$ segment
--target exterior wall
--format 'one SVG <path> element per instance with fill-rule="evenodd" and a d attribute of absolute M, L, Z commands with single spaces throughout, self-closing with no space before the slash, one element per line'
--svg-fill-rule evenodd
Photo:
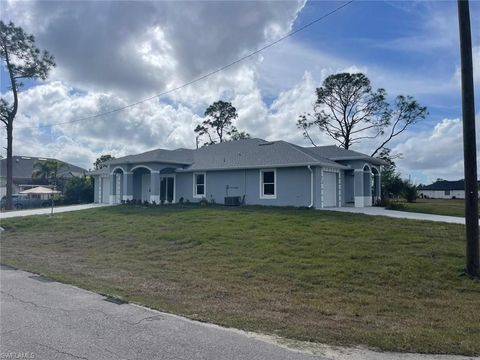
<path fill-rule="evenodd" d="M 311 182 L 310 184 L 311 174 L 307 167 L 297 167 L 293 168 L 276 168 L 276 198 L 268 199 L 260 198 L 260 169 L 235 170 L 221 171 L 206 171 L 206 194 L 205 198 L 209 201 L 215 201 L 215 203 L 223 204 L 225 196 L 245 196 L 245 204 L 250 205 L 300 206 L 309 206 L 311 201 Z M 181 196 L 186 201 L 197 202 L 202 199 L 193 197 L 193 176 L 191 172 L 176 174 L 176 195 L 177 201 Z M 318 198 L 318 184 L 315 180 L 315 176 L 316 170 L 312 168 L 314 172 L 314 194 L 317 186 L 317 200 Z"/>
<path fill-rule="evenodd" d="M 305 165 L 301 167 L 276 168 L 276 197 L 267 199 L 260 198 L 260 169 L 213 171 L 206 171 L 206 190 L 205 199 L 223 205 L 225 196 L 245 196 L 245 204 L 251 205 L 304 206 L 309 206 L 311 202 L 311 173 Z M 167 175 L 162 175 L 162 170 L 169 168 L 179 169 L 176 165 L 161 163 L 146 163 L 133 165 L 127 164 L 111 166 L 107 177 L 95 176 L 95 202 L 111 202 L 135 199 L 160 203 L 160 181 L 163 176 L 173 176 L 175 181 L 173 202 L 178 202 L 181 197 L 184 201 L 197 202 L 202 199 L 193 197 L 193 172 L 177 172 Z M 335 172 L 337 181 L 335 190 L 336 194 L 336 206 L 354 205 L 360 207 L 372 205 L 372 195 L 369 190 L 368 181 L 374 177 L 363 171 L 364 161 L 342 162 L 353 170 L 348 171 L 318 167 L 312 167 L 313 177 L 313 207 L 322 209 L 325 191 L 332 191 L 325 188 L 322 176 L 324 172 Z M 112 173 L 116 169 L 120 169 L 124 172 L 117 173 L 116 177 L 121 177 L 121 199 L 115 195 L 118 188 L 117 181 Z M 135 168 L 144 167 L 148 170 L 143 174 L 136 173 Z"/>
<path fill-rule="evenodd" d="M 349 206 L 354 205 L 355 201 L 354 188 L 354 172 L 352 171 L 344 171 L 342 172 L 343 178 L 343 182 L 344 186 L 342 187 L 343 193 L 343 199 L 342 206 Z"/>

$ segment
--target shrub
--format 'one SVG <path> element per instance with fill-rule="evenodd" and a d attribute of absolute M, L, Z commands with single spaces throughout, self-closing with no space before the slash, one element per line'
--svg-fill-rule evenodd
<path fill-rule="evenodd" d="M 386 209 L 391 210 L 405 210 L 405 207 L 403 203 L 398 201 L 390 201 L 388 205 L 387 207 L 386 205 Z"/>
<path fill-rule="evenodd" d="M 418 193 L 417 188 L 416 186 L 407 181 L 405 181 L 403 192 L 403 195 L 407 202 L 411 203 L 415 202 L 418 197 Z"/>
<path fill-rule="evenodd" d="M 388 198 L 380 198 L 382 199 L 377 199 L 374 204 L 374 206 L 378 207 L 382 207 L 389 208 L 391 203 L 391 200 Z"/>
<path fill-rule="evenodd" d="M 65 203 L 89 203 L 94 201 L 94 189 L 93 182 L 90 176 L 84 176 L 76 177 L 76 176 L 67 180 L 64 186 L 64 193 L 65 197 L 64 199 Z"/>

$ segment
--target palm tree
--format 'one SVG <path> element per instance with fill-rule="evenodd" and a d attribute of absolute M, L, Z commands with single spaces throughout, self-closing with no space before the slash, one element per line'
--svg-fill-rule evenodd
<path fill-rule="evenodd" d="M 45 161 L 37 161 L 33 167 L 32 178 L 38 180 L 48 181 L 55 186 L 59 178 L 58 173 L 62 170 L 69 168 L 67 164 L 57 160 L 47 160 Z"/>

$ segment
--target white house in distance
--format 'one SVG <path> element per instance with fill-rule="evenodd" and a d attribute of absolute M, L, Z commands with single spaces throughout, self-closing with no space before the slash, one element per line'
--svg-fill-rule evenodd
<path fill-rule="evenodd" d="M 452 181 L 443 180 L 439 180 L 429 185 L 424 185 L 419 187 L 418 190 L 419 195 L 421 198 L 444 199 L 465 199 L 465 186 L 463 178 L 462 180 Z"/>

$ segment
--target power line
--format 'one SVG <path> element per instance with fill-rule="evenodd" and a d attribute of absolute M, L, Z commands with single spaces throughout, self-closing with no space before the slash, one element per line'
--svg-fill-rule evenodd
<path fill-rule="evenodd" d="M 35 126 L 20 127 L 15 129 L 46 128 L 66 124 L 80 122 L 90 120 L 108 115 L 125 110 L 143 103 L 169 94 L 205 79 L 237 64 L 267 49 L 292 36 L 321 21 L 339 11 L 354 2 L 356 0 L 350 0 L 342 5 L 314 20 L 278 39 L 230 63 L 181 85 L 163 92 L 118 108 L 77 119 L 61 122 L 50 124 Z"/>

